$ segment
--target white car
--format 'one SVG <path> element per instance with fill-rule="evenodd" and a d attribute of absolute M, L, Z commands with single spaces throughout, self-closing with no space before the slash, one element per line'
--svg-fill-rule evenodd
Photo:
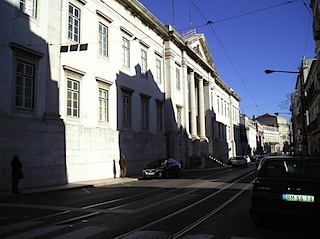
<path fill-rule="evenodd" d="M 245 159 L 246 157 L 247 163 L 249 163 L 251 162 L 251 159 L 249 155 L 244 155 Z"/>
<path fill-rule="evenodd" d="M 243 156 L 237 156 L 230 158 L 229 163 L 232 167 L 243 166 L 241 167 L 246 167 L 248 166 L 247 159 Z"/>

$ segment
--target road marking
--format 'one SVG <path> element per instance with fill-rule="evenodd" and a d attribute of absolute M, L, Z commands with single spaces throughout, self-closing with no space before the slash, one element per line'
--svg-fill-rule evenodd
<path fill-rule="evenodd" d="M 234 182 L 230 184 L 229 184 L 215 192 L 189 205 L 163 217 L 150 223 L 135 229 L 126 233 L 115 238 L 113 239 L 119 239 L 134 233 L 138 231 L 140 231 L 152 226 L 158 223 L 168 219 L 193 207 L 209 199 L 218 194 L 224 190 L 228 189 L 233 185 L 239 182 L 243 179 L 256 172 L 254 171 L 240 178 Z M 179 232 L 180 236 L 181 236 L 180 232 L 182 232 L 182 230 Z M 250 184 L 248 187 L 251 186 Z M 219 209 L 221 206 L 220 204 L 220 206 Z"/>

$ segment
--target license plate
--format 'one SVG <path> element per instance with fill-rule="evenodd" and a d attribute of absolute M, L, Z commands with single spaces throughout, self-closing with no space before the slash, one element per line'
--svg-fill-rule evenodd
<path fill-rule="evenodd" d="M 314 196 L 310 195 L 305 195 L 289 194 L 283 194 L 282 197 L 282 199 L 286 201 L 303 202 L 309 202 L 313 203 L 314 201 Z"/>

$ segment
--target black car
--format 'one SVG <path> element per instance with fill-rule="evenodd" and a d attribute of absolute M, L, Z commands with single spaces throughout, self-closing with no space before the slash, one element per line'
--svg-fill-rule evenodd
<path fill-rule="evenodd" d="M 250 211 L 251 219 L 255 225 L 260 226 L 267 220 L 279 219 L 290 222 L 291 220 L 300 221 L 307 221 L 316 222 L 320 220 L 320 158 L 310 158 L 286 156 L 271 156 L 265 157 L 259 166 L 257 176 L 254 182 L 252 190 Z"/>
<path fill-rule="evenodd" d="M 176 177 L 180 177 L 181 173 L 181 164 L 176 160 L 172 158 L 167 158 L 169 159 L 165 159 L 155 160 L 150 163 L 144 168 L 143 173 L 143 177 L 146 178 L 163 178 Z"/>

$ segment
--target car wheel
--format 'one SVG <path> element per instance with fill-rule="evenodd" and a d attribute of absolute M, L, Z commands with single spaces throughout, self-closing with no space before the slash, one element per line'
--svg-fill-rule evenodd
<path fill-rule="evenodd" d="M 176 178 L 180 178 L 181 174 L 181 171 L 179 169 L 176 174 Z"/>

